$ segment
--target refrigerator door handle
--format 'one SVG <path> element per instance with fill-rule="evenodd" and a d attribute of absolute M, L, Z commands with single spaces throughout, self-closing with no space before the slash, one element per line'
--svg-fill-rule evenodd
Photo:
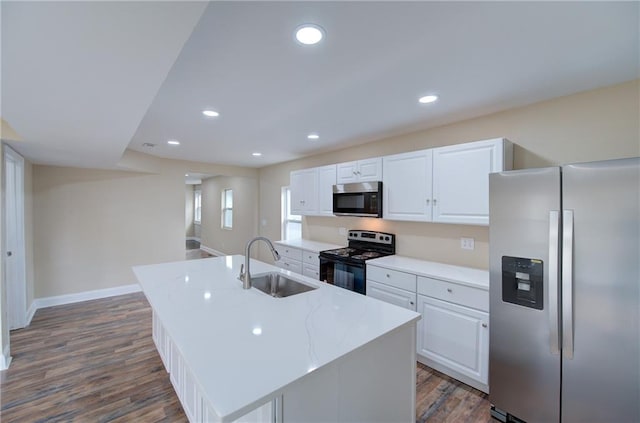
<path fill-rule="evenodd" d="M 548 261 L 549 265 L 548 274 L 548 284 L 549 316 L 550 338 L 550 349 L 552 354 L 560 354 L 560 337 L 558 313 L 559 301 L 558 297 L 559 289 L 558 278 L 559 280 L 559 242 L 560 222 L 558 210 L 553 210 L 549 212 L 549 256 Z"/>
<path fill-rule="evenodd" d="M 573 303 L 573 261 L 574 227 L 573 210 L 563 210 L 563 230 L 562 253 L 562 332 L 563 341 L 562 346 L 564 358 L 573 359 L 574 350 Z"/>

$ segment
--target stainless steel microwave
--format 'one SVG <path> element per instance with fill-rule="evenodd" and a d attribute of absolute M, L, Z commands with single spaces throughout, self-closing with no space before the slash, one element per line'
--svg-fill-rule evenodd
<path fill-rule="evenodd" d="M 382 182 L 379 181 L 375 182 L 368 182 L 333 185 L 333 215 L 350 216 L 373 217 L 382 218 Z"/>

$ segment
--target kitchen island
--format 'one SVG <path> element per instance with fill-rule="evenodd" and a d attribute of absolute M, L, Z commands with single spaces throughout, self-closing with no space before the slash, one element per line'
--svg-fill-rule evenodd
<path fill-rule="evenodd" d="M 304 277 L 255 260 L 251 260 L 251 276 L 277 271 L 317 289 L 285 298 L 274 298 L 254 288 L 245 291 L 237 277 L 245 257 L 237 255 L 205 259 L 134 267 L 134 271 L 153 310 L 153 334 L 156 345 L 189 420 L 193 422 L 235 421 L 400 422 L 415 421 L 416 324 L 420 314 Z"/>

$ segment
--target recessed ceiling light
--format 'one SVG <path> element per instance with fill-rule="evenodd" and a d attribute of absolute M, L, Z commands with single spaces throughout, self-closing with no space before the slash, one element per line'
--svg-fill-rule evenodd
<path fill-rule="evenodd" d="M 170 145 L 180 145 L 180 142 L 177 140 L 170 140 L 166 142 Z"/>
<path fill-rule="evenodd" d="M 431 103 L 436 101 L 438 98 L 438 96 L 434 95 L 427 95 L 427 96 L 420 97 L 418 101 L 423 104 Z"/>
<path fill-rule="evenodd" d="M 295 34 L 297 41 L 305 45 L 311 45 L 316 44 L 321 41 L 324 36 L 324 30 L 320 26 L 313 24 L 305 24 L 298 27 Z"/>
<path fill-rule="evenodd" d="M 319 135 L 315 133 L 312 133 L 308 135 L 307 138 L 311 140 L 315 140 L 319 139 Z"/>
<path fill-rule="evenodd" d="M 251 154 L 255 157 L 259 157 L 262 156 L 262 153 L 258 152 L 255 152 Z"/>
<path fill-rule="evenodd" d="M 203 110 L 202 113 L 204 116 L 211 117 L 218 117 L 219 115 L 220 114 L 216 111 L 212 110 Z"/>

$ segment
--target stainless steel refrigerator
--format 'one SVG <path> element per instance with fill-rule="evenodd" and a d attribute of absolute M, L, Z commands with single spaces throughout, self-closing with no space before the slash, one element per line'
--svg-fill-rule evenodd
<path fill-rule="evenodd" d="M 583 423 L 588 422 L 640 422 L 640 246 L 640 157 L 546 168 L 503 172 L 490 175 L 490 356 L 489 379 L 492 416 L 504 421 Z"/>

